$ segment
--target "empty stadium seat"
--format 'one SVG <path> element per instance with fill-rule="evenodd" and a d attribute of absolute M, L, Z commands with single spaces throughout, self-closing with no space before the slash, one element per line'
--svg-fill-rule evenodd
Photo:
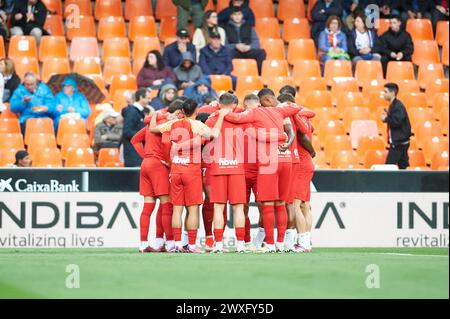
<path fill-rule="evenodd" d="M 261 48 L 265 50 L 267 55 L 266 59 L 271 60 L 283 60 L 286 58 L 285 53 L 284 44 L 282 40 L 280 39 L 264 38 L 260 40 L 260 42 Z"/>
<path fill-rule="evenodd" d="M 22 57 L 20 58 L 14 58 L 13 60 L 15 64 L 15 70 L 18 76 L 23 80 L 24 76 L 27 72 L 32 72 L 36 75 L 39 80 L 40 76 L 38 60 L 39 59 L 32 57 Z"/>
<path fill-rule="evenodd" d="M 448 137 L 437 136 L 433 136 L 432 138 L 428 140 L 428 142 L 424 144 L 423 148 L 426 164 L 431 164 L 434 154 L 444 152 L 444 151 L 449 152 L 449 141 Z"/>
<path fill-rule="evenodd" d="M 131 93 L 132 95 L 134 92 L 130 90 L 116 90 L 116 91 L 113 97 L 113 106 L 115 110 L 119 112 L 126 106 L 127 106 L 127 95 Z"/>
<path fill-rule="evenodd" d="M 411 124 L 413 131 L 423 123 L 427 121 L 434 121 L 435 117 L 433 110 L 427 107 L 416 107 L 408 109 L 408 114 Z"/>
<path fill-rule="evenodd" d="M 420 86 L 425 90 L 429 82 L 434 81 L 434 80 L 444 78 L 444 69 L 442 64 L 428 63 L 423 63 L 419 65 L 418 80 L 420 84 Z"/>
<path fill-rule="evenodd" d="M 170 17 L 165 17 L 161 19 L 160 26 L 160 28 L 159 39 L 164 42 L 167 39 L 176 37 L 177 25 L 177 21 L 176 17 L 168 16 Z"/>
<path fill-rule="evenodd" d="M 327 137 L 326 135 L 324 147 L 325 157 L 329 160 L 331 160 L 335 152 L 340 151 L 351 151 L 352 149 L 351 141 L 349 136 L 343 135 L 328 135 Z"/>
<path fill-rule="evenodd" d="M 426 166 L 424 152 L 419 150 L 409 150 L 408 153 L 410 166 L 415 167 L 422 167 Z"/>
<path fill-rule="evenodd" d="M 353 78 L 339 78 L 333 82 L 331 86 L 332 100 L 335 106 L 339 97 L 342 92 L 359 92 L 359 86 L 357 80 Z"/>
<path fill-rule="evenodd" d="M 300 94 L 303 94 L 309 91 L 326 91 L 327 87 L 325 79 L 320 77 L 309 77 L 301 80 L 300 85 Z M 330 103 L 331 101 L 331 93 L 329 93 L 330 97 Z"/>
<path fill-rule="evenodd" d="M 449 21 L 438 21 L 437 25 L 436 36 L 436 41 L 438 44 L 438 45 L 442 47 L 445 43 L 449 41 Z"/>
<path fill-rule="evenodd" d="M 279 25 L 277 18 L 260 18 L 255 20 L 255 31 L 257 32 L 259 39 L 268 38 L 280 38 L 280 34 Z"/>
<path fill-rule="evenodd" d="M 387 157 L 388 151 L 384 150 L 370 150 L 366 152 L 364 163 L 364 167 L 367 169 L 371 169 L 373 165 L 380 165 L 385 164 Z"/>
<path fill-rule="evenodd" d="M 121 0 L 96 0 L 94 9 L 95 15 L 95 19 L 97 20 L 101 20 L 101 18 L 116 16 L 114 17 L 122 16 L 122 5 Z"/>
<path fill-rule="evenodd" d="M 61 36 L 42 36 L 39 49 L 39 59 L 41 62 L 48 58 L 68 58 L 68 51 L 66 42 L 65 37 Z"/>
<path fill-rule="evenodd" d="M 388 65 L 386 79 L 387 81 L 392 82 L 396 82 L 402 80 L 415 80 L 414 71 L 413 63 L 405 61 L 401 62 L 392 61 L 388 63 Z"/>
<path fill-rule="evenodd" d="M 301 60 L 316 60 L 316 50 L 314 42 L 312 39 L 294 39 L 289 42 L 288 53 L 288 60 L 289 64 L 294 65 L 296 61 Z"/>
<path fill-rule="evenodd" d="M 237 94 L 240 95 L 245 94 L 246 91 L 254 91 L 258 90 L 258 91 L 263 88 L 263 83 L 260 77 L 256 76 L 240 76 L 237 81 L 237 85 L 236 90 Z"/>
<path fill-rule="evenodd" d="M 273 17 L 275 16 L 274 11 L 273 1 L 271 0 L 250 0 L 250 7 L 252 10 L 256 18 Z"/>
<path fill-rule="evenodd" d="M 56 74 L 66 74 L 71 72 L 70 63 L 68 58 L 48 58 L 43 62 L 41 77 L 42 81 L 47 82 L 51 77 L 52 76 Z"/>
<path fill-rule="evenodd" d="M 28 153 L 29 153 L 32 160 L 34 161 L 36 153 L 40 150 L 46 148 L 56 148 L 57 146 L 56 142 L 55 135 L 51 133 L 32 133 L 29 138 Z"/>
<path fill-rule="evenodd" d="M 11 36 L 10 41 L 8 53 L 8 57 L 12 59 L 17 59 L 25 57 L 34 58 L 38 58 L 37 51 L 37 46 L 35 38 L 32 36 Z"/>
<path fill-rule="evenodd" d="M 0 134 L 9 133 L 21 133 L 21 129 L 19 121 L 17 118 L 0 118 Z"/>
<path fill-rule="evenodd" d="M 130 59 L 130 47 L 129 43 L 128 38 L 122 37 L 123 38 L 117 37 L 113 37 L 115 38 L 109 38 L 105 39 L 103 44 L 102 51 L 102 59 L 104 62 L 107 58 L 112 57 L 119 57 L 126 58 Z"/>
<path fill-rule="evenodd" d="M 266 60 L 263 62 L 262 69 L 262 79 L 264 84 L 268 85 L 269 83 L 269 78 L 275 76 L 282 76 L 287 77 L 289 74 L 289 69 L 288 62 L 285 60 Z"/>
<path fill-rule="evenodd" d="M 0 113 L 0 119 L 6 119 L 4 118 L 13 119 L 17 119 L 18 117 L 19 116 L 15 113 L 11 112 L 9 105 L 10 104 L 4 104 L 6 108 L 6 109 L 2 110 L 4 111 Z"/>
<path fill-rule="evenodd" d="M 426 92 L 428 104 L 430 106 L 432 106 L 434 102 L 435 96 L 441 93 L 448 93 L 449 91 L 449 79 L 435 79 L 433 80 L 428 82 L 426 86 Z"/>
<path fill-rule="evenodd" d="M 285 42 L 289 42 L 296 39 L 309 39 L 311 36 L 311 32 L 309 22 L 307 19 L 299 18 L 294 18 L 292 19 L 288 19 L 284 21 L 283 26 L 282 33 L 282 37 Z"/>
<path fill-rule="evenodd" d="M 383 71 L 381 62 L 377 61 L 366 61 L 362 60 L 357 62 L 355 70 L 355 77 L 357 80 L 360 87 L 362 87 L 366 83 L 375 80 L 383 80 Z"/>
<path fill-rule="evenodd" d="M 128 20 L 132 21 L 134 17 L 143 16 L 153 16 L 153 11 L 152 4 L 150 1 L 146 0 L 126 0 L 125 5 L 125 18 Z"/>
<path fill-rule="evenodd" d="M 442 57 L 441 61 L 445 66 L 449 67 L 449 41 L 448 41 L 444 43 L 442 51 Z"/>
<path fill-rule="evenodd" d="M 153 16 L 135 16 L 130 20 L 129 31 L 129 37 L 130 41 L 135 41 L 137 37 L 157 37 L 156 23 Z"/>
<path fill-rule="evenodd" d="M 70 16 L 78 15 L 85 16 L 92 16 L 92 9 L 91 0 L 65 0 L 64 3 L 64 17 L 67 18 Z"/>
<path fill-rule="evenodd" d="M 411 36 L 414 41 L 419 40 L 434 40 L 433 29 L 432 25 L 431 20 L 427 19 L 408 19 L 406 25 L 406 31 L 410 33 Z"/>
<path fill-rule="evenodd" d="M 86 134 L 86 125 L 83 119 L 70 119 L 64 118 L 60 120 L 57 135 L 57 144 L 61 146 L 65 135 L 67 134 L 71 134 L 75 133 L 80 134 Z"/>
<path fill-rule="evenodd" d="M 121 163 L 120 158 L 120 153 L 118 148 L 101 148 L 99 152 L 98 160 L 99 164 L 99 167 L 105 167 L 109 163 Z"/>
<path fill-rule="evenodd" d="M 67 160 L 68 154 L 70 150 L 78 148 L 86 148 L 90 147 L 90 138 L 87 134 L 81 133 L 68 133 L 64 135 L 61 147 L 61 152 L 62 158 L 63 160 Z"/>
<path fill-rule="evenodd" d="M 407 109 L 419 107 L 427 107 L 427 101 L 426 94 L 424 93 L 417 93 L 412 92 L 408 93 L 405 93 L 399 94 L 399 98 L 403 103 Z"/>
<path fill-rule="evenodd" d="M 439 93 L 435 95 L 433 102 L 433 110 L 437 116 L 442 111 L 448 111 L 449 109 L 449 93 Z"/>
<path fill-rule="evenodd" d="M 370 151 L 384 151 L 386 148 L 386 143 L 384 139 L 382 137 L 378 136 L 372 136 L 362 135 L 359 139 L 357 145 L 357 151 L 358 159 L 360 163 L 364 164 L 365 159 L 366 157 L 366 153 Z M 380 164 L 382 163 L 377 163 Z"/>
<path fill-rule="evenodd" d="M 288 85 L 296 87 L 295 86 L 294 79 L 291 77 L 279 76 L 275 76 L 273 77 L 269 77 L 268 80 L 269 85 L 267 86 L 271 89 L 277 94 L 283 86 Z"/>
<path fill-rule="evenodd" d="M 4 133 L 0 134 L 0 149 L 16 149 L 21 150 L 19 149 L 24 149 L 24 144 L 22 134 L 18 133 Z"/>
<path fill-rule="evenodd" d="M 232 80 L 230 76 L 224 75 L 210 75 L 211 83 L 213 89 L 217 91 L 227 91 L 232 90 Z"/>
<path fill-rule="evenodd" d="M 303 105 L 308 108 L 313 109 L 319 107 L 332 107 L 332 102 L 331 93 L 327 91 L 308 91 L 303 94 L 304 96 L 304 101 Z"/>
<path fill-rule="evenodd" d="M 338 150 L 333 153 L 331 158 L 330 167 L 333 169 L 357 169 L 362 168 L 359 164 L 358 158 L 356 154 L 353 150 Z"/>
<path fill-rule="evenodd" d="M 3 37 L 4 36 L 0 36 L 0 59 L 5 58 L 6 54 L 5 47 L 5 45 Z"/>
<path fill-rule="evenodd" d="M 141 59 L 145 59 L 150 51 L 155 50 L 161 50 L 160 42 L 158 38 L 156 37 L 137 37 L 135 40 L 136 43 L 139 43 L 139 45 L 134 45 L 133 48 L 133 60 Z"/>
<path fill-rule="evenodd" d="M 441 125 L 441 130 L 442 134 L 446 135 L 447 137 L 449 134 L 449 110 L 441 109 L 439 120 Z"/>
<path fill-rule="evenodd" d="M 350 133 L 352 122 L 356 120 L 367 121 L 371 119 L 371 113 L 369 109 L 370 108 L 358 106 L 353 106 L 351 107 L 346 107 L 344 110 L 344 115 L 343 119 L 344 127 L 346 131 L 346 133 Z"/>
<path fill-rule="evenodd" d="M 3 148 L 5 149 L 0 148 L 0 167 L 11 167 L 15 162 L 15 155 L 18 150 L 22 150 L 21 149 L 9 148 Z"/>
<path fill-rule="evenodd" d="M 442 130 L 441 125 L 439 122 L 429 121 L 425 121 L 418 126 L 415 133 L 417 144 L 419 148 L 423 148 L 424 144 L 428 142 L 432 137 L 437 136 L 441 136 L 442 134 Z"/>
<path fill-rule="evenodd" d="M 352 120 L 349 132 L 352 143 L 352 147 L 355 149 L 359 149 L 359 142 L 362 137 L 378 137 L 378 127 L 376 121 L 372 120 Z M 345 125 L 345 119 L 344 121 L 344 127 Z"/>
<path fill-rule="evenodd" d="M 67 160 L 65 164 L 66 167 L 95 167 L 95 163 L 93 150 L 90 148 L 73 148 L 75 149 L 71 149 L 68 153 Z"/>
<path fill-rule="evenodd" d="M 278 11 L 277 16 L 279 20 L 283 21 L 290 18 L 304 18 L 306 17 L 305 13 L 306 13 L 305 9 L 304 2 L 303 0 L 279 0 L 278 7 Z"/>
<path fill-rule="evenodd" d="M 352 66 L 351 62 L 349 61 L 337 60 L 328 60 L 325 64 L 324 78 L 326 79 L 328 85 L 331 86 L 333 82 L 336 78 L 343 77 L 353 77 Z"/>
<path fill-rule="evenodd" d="M 314 108 L 314 112 L 316 115 L 312 120 L 314 124 L 319 122 L 322 121 L 339 121 L 340 118 L 336 109 L 337 108 L 329 107 L 317 107 L 319 108 Z"/>
<path fill-rule="evenodd" d="M 32 166 L 34 167 L 57 168 L 61 168 L 62 166 L 61 152 L 58 148 L 54 147 L 56 148 L 42 148 L 36 151 L 35 155 L 32 162 Z"/>
<path fill-rule="evenodd" d="M 76 59 L 74 65 L 73 72 L 78 73 L 83 75 L 92 74 L 96 74 L 100 75 L 102 74 L 100 58 L 96 57 L 86 57 L 84 58 L 80 58 Z"/>
<path fill-rule="evenodd" d="M 234 59 L 232 60 L 233 68 L 232 74 L 238 77 L 247 76 L 258 76 L 258 69 L 256 61 L 252 59 Z"/>
<path fill-rule="evenodd" d="M 65 34 L 64 27 L 64 23 L 61 15 L 48 15 L 45 22 L 44 26 L 44 30 L 48 32 L 50 35 L 57 36 L 64 36 Z"/>
<path fill-rule="evenodd" d="M 117 37 L 126 37 L 126 27 L 124 17 L 119 17 L 112 16 L 106 17 L 100 19 L 98 27 L 98 39 L 102 41 L 108 38 Z"/>
<path fill-rule="evenodd" d="M 125 90 L 137 90 L 137 85 L 136 78 L 134 75 L 128 74 L 130 75 L 122 74 L 124 75 L 117 76 L 113 76 L 111 83 L 110 90 L 111 97 L 112 96 L 114 96 L 115 91 L 120 89 Z"/>
<path fill-rule="evenodd" d="M 99 47 L 97 39 L 92 37 L 78 37 L 72 39 L 72 43 L 70 51 L 70 61 L 76 61 L 77 59 L 89 57 L 99 57 Z"/>
<path fill-rule="evenodd" d="M 60 0 L 42 0 L 42 1 L 47 9 L 51 14 L 55 14 L 61 16 L 62 14 L 62 1 Z"/>
<path fill-rule="evenodd" d="M 297 60 L 294 65 L 293 70 L 293 78 L 296 86 L 300 86 L 302 80 L 306 78 L 316 77 L 320 77 L 321 75 L 320 65 L 319 61 L 315 60 Z"/>
<path fill-rule="evenodd" d="M 399 94 L 408 93 L 420 93 L 421 88 L 420 87 L 419 81 L 415 80 L 401 80 L 397 82 L 397 84 L 399 87 Z"/>
<path fill-rule="evenodd" d="M 362 89 L 362 93 L 366 95 L 367 94 L 369 94 L 373 92 L 380 92 L 384 90 L 384 86 L 386 82 L 386 80 L 382 79 L 378 80 L 373 80 L 365 82 L 363 82 Z"/>
<path fill-rule="evenodd" d="M 171 2 L 173 1 L 157 1 L 156 4 L 155 12 L 155 16 L 157 20 L 161 20 L 164 17 L 176 17 L 177 15 L 177 10 L 176 6 Z M 228 6 L 229 2 L 227 5 Z"/>
<path fill-rule="evenodd" d="M 368 104 L 364 105 L 366 106 L 370 109 L 372 113 L 377 112 L 378 115 L 378 112 L 379 108 L 383 109 L 384 108 L 389 108 L 389 104 L 390 104 L 384 97 L 384 93 L 379 91 L 373 91 L 375 92 L 370 92 L 367 94 L 363 94 L 364 100 Z"/>
<path fill-rule="evenodd" d="M 77 24 L 74 24 L 68 25 L 67 30 L 67 39 L 72 40 L 75 38 L 80 37 L 96 37 L 96 30 L 94 18 L 91 16 L 79 16 L 77 20 Z M 73 42 L 72 45 L 73 47 Z"/>
<path fill-rule="evenodd" d="M 112 78 L 115 76 L 119 76 L 123 74 L 130 74 L 132 73 L 132 69 L 130 60 L 128 58 L 118 57 L 108 57 L 104 62 L 103 76 L 106 83 L 109 84 L 112 82 Z"/>
<path fill-rule="evenodd" d="M 414 52 L 412 58 L 412 60 L 415 65 L 419 65 L 425 63 L 439 63 L 440 61 L 439 51 L 437 43 L 434 41 L 419 40 L 421 41 L 414 41 Z"/>
<path fill-rule="evenodd" d="M 344 114 L 345 109 L 348 107 L 358 107 L 365 106 L 363 94 L 359 92 L 352 91 L 348 92 L 342 91 L 338 96 L 338 97 L 336 101 L 336 106 L 337 110 L 341 116 L 341 118 Z"/>
<path fill-rule="evenodd" d="M 448 167 L 449 165 L 449 152 L 447 151 L 439 151 L 434 154 L 431 161 L 431 168 L 434 170 L 440 170 L 441 168 Z"/>

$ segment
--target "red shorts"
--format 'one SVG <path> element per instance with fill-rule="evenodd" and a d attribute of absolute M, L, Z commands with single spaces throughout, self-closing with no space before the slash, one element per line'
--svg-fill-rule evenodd
<path fill-rule="evenodd" d="M 246 185 L 246 203 L 249 203 L 251 194 L 252 190 L 253 192 L 253 193 L 256 197 L 257 191 L 257 182 L 258 172 L 250 172 L 246 171 L 245 177 Z"/>
<path fill-rule="evenodd" d="M 140 194 L 147 197 L 155 197 L 165 195 L 169 195 L 170 186 L 169 179 L 169 168 L 162 164 L 159 159 L 153 158 L 145 158 L 142 163 L 140 173 Z"/>
<path fill-rule="evenodd" d="M 244 191 L 246 187 L 245 175 L 211 175 L 210 179 L 211 183 L 210 202 L 213 203 L 220 203 L 224 204 L 228 202 L 232 205 L 237 204 L 244 204 L 246 201 L 246 197 Z"/>
<path fill-rule="evenodd" d="M 311 158 L 307 158 L 300 163 L 298 167 L 297 181 L 296 183 L 295 198 L 305 202 L 309 202 L 311 198 L 311 183 L 314 173 L 314 166 L 313 162 Z"/>
<path fill-rule="evenodd" d="M 170 179 L 171 186 L 170 189 L 170 195 L 172 204 L 176 206 L 188 206 L 201 205 L 203 202 L 202 175 L 176 174 L 171 174 Z"/>
<path fill-rule="evenodd" d="M 291 179 L 290 192 L 288 200 L 286 202 L 289 204 L 293 203 L 296 193 L 298 176 L 299 172 L 299 163 L 294 163 L 292 164 Z"/>
<path fill-rule="evenodd" d="M 258 174 L 257 185 L 257 201 L 260 202 L 275 201 L 279 200 L 286 201 L 289 199 L 291 182 L 291 177 L 292 163 L 286 163 L 282 162 L 278 163 L 277 172 L 273 174 Z"/>

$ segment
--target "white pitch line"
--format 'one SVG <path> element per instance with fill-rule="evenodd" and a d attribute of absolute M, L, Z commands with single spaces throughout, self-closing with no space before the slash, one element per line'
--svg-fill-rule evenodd
<path fill-rule="evenodd" d="M 448 260 L 449 256 L 439 255 L 422 255 L 416 254 L 398 253 L 373 253 L 375 254 L 384 255 L 399 256 L 416 257 L 430 257 L 447 258 Z"/>

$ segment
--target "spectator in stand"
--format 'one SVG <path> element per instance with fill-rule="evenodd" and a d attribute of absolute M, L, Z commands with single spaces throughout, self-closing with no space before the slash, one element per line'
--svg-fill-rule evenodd
<path fill-rule="evenodd" d="M 38 45 L 39 45 L 41 36 L 49 34 L 44 30 L 44 26 L 48 11 L 44 4 L 41 0 L 17 0 L 15 3 L 14 8 L 12 12 L 11 25 L 12 25 L 11 32 L 11 36 L 18 35 L 31 35 L 35 37 Z"/>
<path fill-rule="evenodd" d="M 382 56 L 382 60 L 384 72 L 386 76 L 387 66 L 390 61 L 411 61 L 414 50 L 414 45 L 410 34 L 406 31 L 402 29 L 402 21 L 399 16 L 395 16 L 390 19 L 390 26 L 389 30 L 384 33 L 380 38 L 379 43 L 379 47 L 377 50 Z"/>
<path fill-rule="evenodd" d="M 87 119 L 91 113 L 91 110 L 88 101 L 84 95 L 78 91 L 78 86 L 76 82 L 73 78 L 69 77 L 63 82 L 61 92 L 55 95 L 56 101 L 56 117 L 54 121 L 56 131 L 61 118 L 80 118 L 87 122 Z"/>
<path fill-rule="evenodd" d="M 361 15 L 360 15 L 355 18 L 354 27 L 349 36 L 348 41 L 348 50 L 353 61 L 355 63 L 361 60 L 370 60 L 381 61 L 381 55 L 377 53 L 374 49 L 378 47 L 378 39 L 376 31 L 373 29 L 369 29 L 366 25 L 366 17 Z"/>
<path fill-rule="evenodd" d="M 208 0 L 172 0 L 173 4 L 177 6 L 178 29 L 185 29 L 188 23 L 189 17 L 191 17 L 195 27 L 200 28 L 203 20 L 204 10 L 208 3 Z"/>
<path fill-rule="evenodd" d="M 320 33 L 324 30 L 326 26 L 326 22 L 327 22 L 330 16 L 334 16 L 341 17 L 343 14 L 343 8 L 341 5 L 340 1 L 336 0 L 318 0 L 314 6 L 311 13 L 312 23 L 311 32 L 311 36 L 318 44 L 318 38 Z"/>
<path fill-rule="evenodd" d="M 200 80 L 196 82 L 194 86 L 188 87 L 184 92 L 183 96 L 191 99 L 195 100 L 198 105 L 201 106 L 205 104 L 206 104 L 206 99 L 210 99 L 211 97 L 209 96 L 213 95 L 217 97 L 217 93 L 212 89 L 211 85 L 211 81 L 207 76 L 203 76 Z"/>
<path fill-rule="evenodd" d="M 10 101 L 10 107 L 12 112 L 16 113 L 20 113 L 19 120 L 21 125 L 22 133 L 25 133 L 26 121 L 30 118 L 41 118 L 45 117 L 54 119 L 56 115 L 56 102 L 51 90 L 47 85 L 37 79 L 35 73 L 29 72 L 24 75 L 24 81 L 14 92 Z"/>
<path fill-rule="evenodd" d="M 162 56 L 158 50 L 153 50 L 148 53 L 143 68 L 139 72 L 137 77 L 137 81 L 138 87 L 143 88 L 159 89 L 161 87 L 162 83 L 168 80 L 176 82 L 176 77 L 172 70 L 164 64 Z"/>
<path fill-rule="evenodd" d="M 0 0 L 0 36 L 2 36 L 4 40 L 8 39 L 9 35 L 9 33 L 7 23 L 8 16 L 6 11 L 5 11 L 7 6 L 6 2 L 4 0 Z"/>
<path fill-rule="evenodd" d="M 118 118 L 121 115 L 113 109 L 108 109 L 103 112 L 103 118 L 102 122 L 96 125 L 94 131 L 94 149 L 97 151 L 103 148 L 119 148 L 121 139 L 122 139 L 123 125 L 119 123 Z"/>
<path fill-rule="evenodd" d="M 12 95 L 17 88 L 21 83 L 20 77 L 16 74 L 13 60 L 7 58 L 3 58 L 5 59 L 0 59 L 0 78 L 3 78 L 2 85 L 1 84 L 0 89 L 3 93 L 2 98 L 0 102 L 9 102 Z"/>
<path fill-rule="evenodd" d="M 449 21 L 449 0 L 434 0 L 434 5 L 432 9 L 432 18 L 433 28 L 436 33 L 437 23 L 442 20 L 446 21 Z"/>
<path fill-rule="evenodd" d="M 229 7 L 221 11 L 218 16 L 219 24 L 220 25 L 224 27 L 227 25 L 230 20 L 231 15 L 233 12 L 233 7 L 242 7 L 242 9 L 245 21 L 253 27 L 255 26 L 255 16 L 253 12 L 249 6 L 249 0 L 231 0 L 230 3 Z"/>
<path fill-rule="evenodd" d="M 350 60 L 350 57 L 348 53 L 347 41 L 347 37 L 344 32 L 341 31 L 341 22 L 339 17 L 335 16 L 330 16 L 327 21 L 325 30 L 322 31 L 319 37 L 319 48 L 322 53 L 321 61 L 325 62 L 328 60 Z"/>
<path fill-rule="evenodd" d="M 178 98 L 177 93 L 178 93 L 177 88 L 172 82 L 165 82 L 161 87 L 161 88 L 158 93 L 158 96 L 152 99 L 150 103 L 151 107 L 155 110 L 157 111 L 165 108 L 169 106 L 172 102 Z"/>
<path fill-rule="evenodd" d="M 266 52 L 261 48 L 257 34 L 251 24 L 245 21 L 242 9 L 242 7 L 234 6 L 228 23 L 225 27 L 226 35 L 226 45 L 232 54 L 232 58 L 241 59 L 255 59 L 258 66 L 259 73 L 261 73 L 262 65 L 263 62 L 266 58 Z"/>
<path fill-rule="evenodd" d="M 202 77 L 202 70 L 200 66 L 196 64 L 190 52 L 185 52 L 183 55 L 183 62 L 176 68 L 175 68 L 174 72 L 177 78 L 177 84 L 180 89 L 184 89 L 189 86 L 191 86 Z"/>
<path fill-rule="evenodd" d="M 16 152 L 15 157 L 15 162 L 13 166 L 13 167 L 20 168 L 28 168 L 32 166 L 32 162 L 28 152 L 24 150 L 20 150 Z"/>
<path fill-rule="evenodd" d="M 173 69 L 179 66 L 183 59 L 182 54 L 189 51 L 192 55 L 195 61 L 197 61 L 196 50 L 194 45 L 190 42 L 188 30 L 184 29 L 179 29 L 176 34 L 176 41 L 165 48 L 163 56 L 163 60 L 165 65 Z"/>
<path fill-rule="evenodd" d="M 122 141 L 125 167 L 140 167 L 142 160 L 138 153 L 135 150 L 130 141 L 138 131 L 145 127 L 144 120 L 145 114 L 150 112 L 149 105 L 151 98 L 151 90 L 144 88 L 136 90 L 135 97 L 135 103 L 122 109 L 123 125 L 123 130 Z"/>
<path fill-rule="evenodd" d="M 201 56 L 200 55 L 200 50 L 206 46 L 209 42 L 210 34 L 215 33 L 219 33 L 221 38 L 222 45 L 225 45 L 226 38 L 226 34 L 224 29 L 218 25 L 218 16 L 216 12 L 212 10 L 210 10 L 205 13 L 203 23 L 201 28 L 196 29 L 193 36 L 193 41 L 192 41 L 196 48 L 197 52 L 197 57 Z"/>
<path fill-rule="evenodd" d="M 400 8 L 403 21 L 410 19 L 422 19 L 424 18 L 431 19 L 431 13 L 433 1 L 427 0 L 401 0 L 399 7 Z"/>
<path fill-rule="evenodd" d="M 200 57 L 200 66 L 202 70 L 204 75 L 226 75 L 231 76 L 233 83 L 234 88 L 237 80 L 235 76 L 231 74 L 233 69 L 232 62 L 232 57 L 230 52 L 227 47 L 223 46 L 221 43 L 221 37 L 219 33 L 212 33 L 209 38 L 209 45 L 205 47 L 201 50 Z"/>

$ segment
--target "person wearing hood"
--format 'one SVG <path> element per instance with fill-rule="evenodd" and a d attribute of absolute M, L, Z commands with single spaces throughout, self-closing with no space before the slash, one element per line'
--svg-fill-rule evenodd
<path fill-rule="evenodd" d="M 194 100 L 197 104 L 201 105 L 200 106 L 205 104 L 205 101 L 211 94 L 217 96 L 217 93 L 212 89 L 211 85 L 211 81 L 208 76 L 204 76 L 199 80 L 192 86 L 187 88 L 184 92 L 183 96 Z"/>
<path fill-rule="evenodd" d="M 143 68 L 139 72 L 137 78 L 137 83 L 139 88 L 144 88 L 159 89 L 163 82 L 167 80 L 176 81 L 176 76 L 168 66 L 166 66 L 164 62 L 160 52 L 157 50 L 153 50 L 148 53 Z"/>
<path fill-rule="evenodd" d="M 63 82 L 61 92 L 57 93 L 55 96 L 57 108 L 57 116 L 54 121 L 55 129 L 58 127 L 59 122 L 61 118 L 66 117 L 72 117 L 70 116 L 78 117 L 86 121 L 90 114 L 91 114 L 91 110 L 88 101 L 84 95 L 78 91 L 78 86 L 76 82 L 73 78 L 69 77 Z"/>
<path fill-rule="evenodd" d="M 411 35 L 406 31 L 402 29 L 402 21 L 399 16 L 395 16 L 390 19 L 390 26 L 389 30 L 384 33 L 380 38 L 378 51 L 382 56 L 382 61 L 384 74 L 386 75 L 387 70 L 387 66 L 390 61 L 412 61 L 412 57 L 414 50 L 414 44 L 412 40 Z"/>
<path fill-rule="evenodd" d="M 319 50 L 323 53 L 321 59 L 322 62 L 326 62 L 328 60 L 350 60 L 349 53 L 348 55 L 347 37 L 345 33 L 341 31 L 341 22 L 339 17 L 335 16 L 330 16 L 327 21 L 325 30 L 322 31 L 319 37 Z"/>
<path fill-rule="evenodd" d="M 219 25 L 224 26 L 226 26 L 230 20 L 231 15 L 233 11 L 233 7 L 237 6 L 242 8 L 243 13 L 245 21 L 253 27 L 255 26 L 255 16 L 249 5 L 249 0 L 231 0 L 230 3 L 229 7 L 226 8 L 219 13 L 218 17 L 219 21 Z"/>
<path fill-rule="evenodd" d="M 158 96 L 152 99 L 150 103 L 151 107 L 155 110 L 157 111 L 169 106 L 173 101 L 177 99 L 177 88 L 175 84 L 171 82 L 165 82 L 161 87 L 161 88 L 158 93 Z"/>
<path fill-rule="evenodd" d="M 189 86 L 191 86 L 202 77 L 202 70 L 200 66 L 196 64 L 191 53 L 186 51 L 183 55 L 183 62 L 178 67 L 173 70 L 177 78 L 177 84 L 180 89 L 184 89 Z"/>
<path fill-rule="evenodd" d="M 262 49 L 260 47 L 258 36 L 253 27 L 253 26 L 244 19 L 243 7 L 237 6 L 233 6 L 229 23 L 225 26 L 226 36 L 226 45 L 231 52 L 233 59 L 255 59 L 258 66 L 259 73 L 261 73 L 263 61 L 266 59 L 266 52 Z"/>

